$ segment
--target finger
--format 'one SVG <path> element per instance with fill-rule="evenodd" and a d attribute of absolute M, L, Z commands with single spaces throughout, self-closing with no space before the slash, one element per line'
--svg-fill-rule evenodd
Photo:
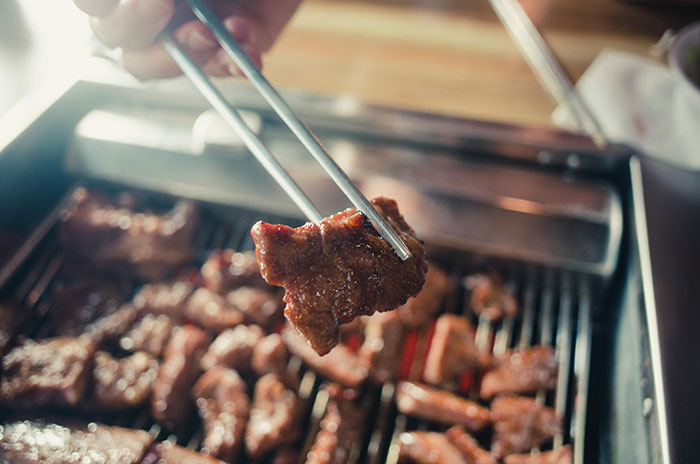
<path fill-rule="evenodd" d="M 108 14 L 116 7 L 120 0 L 74 0 L 75 5 L 84 12 L 91 16 L 98 16 L 96 17 L 104 16 Z"/>
<path fill-rule="evenodd" d="M 174 8 L 173 0 L 122 0 L 108 15 L 101 17 L 90 17 L 90 24 L 97 37 L 110 47 L 121 47 L 127 49 L 145 48 L 153 43 L 157 36 L 165 27 L 173 16 Z"/>
<path fill-rule="evenodd" d="M 155 44 L 144 49 L 136 50 L 124 50 L 121 59 L 123 67 L 137 78 L 144 79 L 173 77 L 181 74 L 180 68 L 160 44 Z M 216 53 L 219 45 L 207 27 L 196 19 L 178 27 L 174 34 L 176 40 L 182 45 L 186 52 L 197 64 L 201 65 L 209 61 Z"/>
<path fill-rule="evenodd" d="M 205 71 L 209 74 L 219 77 L 228 76 L 244 77 L 243 73 L 228 54 L 223 49 L 219 49 L 205 67 Z M 251 44 L 243 44 L 242 48 L 251 59 L 255 65 L 260 69 L 262 66 L 261 54 L 257 48 Z"/>

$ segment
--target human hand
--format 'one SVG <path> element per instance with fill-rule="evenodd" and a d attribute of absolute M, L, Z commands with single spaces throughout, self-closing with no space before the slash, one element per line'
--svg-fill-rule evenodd
<path fill-rule="evenodd" d="M 155 38 L 172 20 L 176 26 L 174 36 L 195 62 L 204 67 L 206 72 L 215 76 L 240 75 L 240 71 L 230 58 L 219 46 L 213 35 L 205 25 L 195 19 L 188 5 L 184 1 L 175 6 L 175 0 L 74 0 L 75 4 L 89 16 L 90 25 L 98 38 L 108 46 L 121 49 L 121 62 L 125 69 L 140 79 L 172 77 L 182 72 Z M 223 21 L 224 25 L 256 64 L 262 67 L 262 54 L 270 48 L 302 0 L 210 0 L 209 5 Z"/>

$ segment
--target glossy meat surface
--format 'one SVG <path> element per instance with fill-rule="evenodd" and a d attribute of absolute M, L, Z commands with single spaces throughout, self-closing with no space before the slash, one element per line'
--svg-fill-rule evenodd
<path fill-rule="evenodd" d="M 118 310 L 99 319 L 90 325 L 86 333 L 93 341 L 97 345 L 118 339 L 129 330 L 140 316 L 140 311 L 132 305 L 128 303 L 121 306 Z"/>
<path fill-rule="evenodd" d="M 201 268 L 201 275 L 206 287 L 215 292 L 222 294 L 237 288 L 246 286 L 265 287 L 269 287 L 261 276 L 257 260 L 255 253 L 251 251 L 245 252 L 236 252 L 230 249 L 218 250 L 211 253 Z"/>
<path fill-rule="evenodd" d="M 26 340 L 7 354 L 2 360 L 2 379 L 0 383 L 0 398 L 7 407 L 16 408 L 36 408 L 42 406 L 76 406 L 82 398 L 88 378 L 91 374 L 95 349 L 94 344 L 86 337 L 59 337 L 40 341 Z"/>
<path fill-rule="evenodd" d="M 455 380 L 463 373 L 474 370 L 480 366 L 480 360 L 488 356 L 479 352 L 474 342 L 474 329 L 466 318 L 452 314 L 444 314 L 438 318 L 426 360 L 424 372 L 424 378 L 426 382 L 436 385 L 446 384 Z"/>
<path fill-rule="evenodd" d="M 225 464 L 224 462 L 213 457 L 179 446 L 167 441 L 156 444 L 151 448 L 141 462 L 141 464 Z"/>
<path fill-rule="evenodd" d="M 193 288 L 192 284 L 186 281 L 175 281 L 173 282 L 163 282 L 147 284 L 142 287 L 134 297 L 133 302 L 134 306 L 146 313 L 161 314 L 165 315 L 176 321 L 182 320 L 186 300 L 192 294 Z"/>
<path fill-rule="evenodd" d="M 225 330 L 214 339 L 206 353 L 202 359 L 202 366 L 203 370 L 207 370 L 217 365 L 219 365 L 241 371 L 250 369 L 251 365 L 251 360 L 254 348 L 264 335 L 263 331 L 257 326 L 251 326 L 239 325 L 234 328 Z"/>
<path fill-rule="evenodd" d="M 488 319 L 493 321 L 498 320 L 506 316 L 514 317 L 518 310 L 516 301 L 509 289 L 505 287 L 499 274 L 492 272 L 488 274 L 474 274 L 465 278 L 465 286 L 471 291 L 470 304 L 475 313 Z"/>
<path fill-rule="evenodd" d="M 396 403 L 399 411 L 405 414 L 448 425 L 459 424 L 464 426 L 470 430 L 478 431 L 485 427 L 490 421 L 490 415 L 488 409 L 449 392 L 418 384 L 404 381 L 397 385 Z"/>
<path fill-rule="evenodd" d="M 399 458 L 401 462 L 412 462 L 420 464 L 472 464 L 461 453 L 459 449 L 442 433 L 434 432 L 424 432 L 416 431 L 414 432 L 404 432 L 399 437 L 399 441 L 400 451 Z"/>
<path fill-rule="evenodd" d="M 201 371 L 201 358 L 204 354 L 208 346 L 208 337 L 202 330 L 190 325 L 185 325 L 174 330 L 164 352 L 164 358 L 153 386 L 151 401 L 151 412 L 153 417 L 167 428 L 172 429 L 181 426 L 186 419 L 192 408 L 192 403 L 190 397 L 190 391 Z"/>
<path fill-rule="evenodd" d="M 352 388 L 360 386 L 367 378 L 369 373 L 369 367 L 366 361 L 343 344 L 339 345 L 326 356 L 319 356 L 293 328 L 287 327 L 283 332 L 283 339 L 291 352 L 299 357 L 321 375 L 346 387 Z"/>
<path fill-rule="evenodd" d="M 91 409 L 99 411 L 121 410 L 138 406 L 146 402 L 150 396 L 152 385 L 158 372 L 158 363 L 156 359 L 144 352 L 137 352 L 125 358 L 117 359 L 105 352 L 96 352 L 95 357 L 95 364 L 93 372 L 93 389 L 91 403 Z"/>
<path fill-rule="evenodd" d="M 12 422 L 0 426 L 0 461 L 19 464 L 138 464 L 153 440 L 149 433 L 141 430 L 134 430 L 92 423 L 88 424 L 75 421 L 59 420 L 54 423 L 43 419 Z"/>
<path fill-rule="evenodd" d="M 242 313 L 230 305 L 224 297 L 203 287 L 196 290 L 187 301 L 185 309 L 185 314 L 188 319 L 203 328 L 217 332 L 220 332 L 226 329 L 235 327 L 244 321 L 244 317 Z"/>
<path fill-rule="evenodd" d="M 541 389 L 547 390 L 555 388 L 557 382 L 558 364 L 555 357 L 554 349 L 548 346 L 538 346 L 520 350 L 518 349 L 507 352 L 500 361 L 498 367 L 484 375 L 481 385 L 480 394 L 482 398 L 487 399 L 501 393 L 533 393 Z"/>
<path fill-rule="evenodd" d="M 513 454 L 505 457 L 504 464 L 571 464 L 573 461 L 571 446 L 567 445 L 554 450 L 542 452 L 534 454 L 529 453 L 525 454 Z"/>
<path fill-rule="evenodd" d="M 514 396 L 499 396 L 491 403 L 491 415 L 494 426 L 494 432 L 491 450 L 496 459 L 501 459 L 505 456 L 514 453 L 528 450 L 535 446 L 540 445 L 553 438 L 556 434 L 561 432 L 561 421 L 553 409 L 539 404 L 533 398 Z"/>
<path fill-rule="evenodd" d="M 426 325 L 432 320 L 435 314 L 441 307 L 449 289 L 449 280 L 447 274 L 439 267 L 435 264 L 431 262 L 429 265 L 424 286 L 417 296 L 408 299 L 406 303 L 398 307 L 397 311 L 405 327 L 409 329 L 417 329 Z"/>
<path fill-rule="evenodd" d="M 120 340 L 119 344 L 121 348 L 127 351 L 142 351 L 157 357 L 160 357 L 166 345 L 175 326 L 171 319 L 165 315 L 146 314 L 139 320 L 134 325 Z"/>
<path fill-rule="evenodd" d="M 266 453 L 282 445 L 291 443 L 297 439 L 300 433 L 299 423 L 301 408 L 301 401 L 295 392 L 287 388 L 283 382 L 274 374 L 268 374 L 258 379 L 255 385 L 253 404 L 245 435 L 246 448 L 249 455 L 254 458 L 262 457 Z"/>
<path fill-rule="evenodd" d="M 345 390 L 335 385 L 331 385 L 327 388 L 329 399 L 324 416 L 320 424 L 320 429 L 311 448 L 306 457 L 306 464 L 346 464 L 353 446 L 360 436 L 362 424 L 362 412 L 354 401 L 356 394 L 353 390 Z"/>
<path fill-rule="evenodd" d="M 284 303 L 280 295 L 274 291 L 251 287 L 242 287 L 228 293 L 226 299 L 231 306 L 244 314 L 245 318 L 252 323 L 258 324 L 263 327 L 269 327 L 276 322 L 283 320 L 282 312 Z"/>
<path fill-rule="evenodd" d="M 60 225 L 59 234 L 62 243 L 69 254 L 79 257 L 99 268 L 128 275 L 135 275 L 141 279 L 153 280 L 162 279 L 194 256 L 190 246 L 194 231 L 198 223 L 199 213 L 193 202 L 187 201 L 178 201 L 171 210 L 162 215 L 137 211 L 130 205 L 121 204 L 83 188 L 79 188 L 74 191 L 71 206 L 66 212 Z"/>
<path fill-rule="evenodd" d="M 276 374 L 284 379 L 289 356 L 289 352 L 281 336 L 277 334 L 271 334 L 262 338 L 254 347 L 251 363 L 253 370 L 257 375 L 262 376 L 266 374 Z"/>
<path fill-rule="evenodd" d="M 497 464 L 497 462 L 491 455 L 491 454 L 480 446 L 476 439 L 469 434 L 462 428 L 458 426 L 452 426 L 445 434 L 449 441 L 456 446 L 464 457 L 465 457 L 468 464 Z"/>
<path fill-rule="evenodd" d="M 382 384 L 394 380 L 400 363 L 403 340 L 403 327 L 396 311 L 373 314 L 367 319 L 364 335 L 364 341 L 359 350 L 359 356 L 365 359 L 369 366 L 369 377 L 377 383 Z"/>
<path fill-rule="evenodd" d="M 363 214 L 352 208 L 323 219 L 319 225 L 309 223 L 296 229 L 285 226 L 257 222 L 251 230 L 262 275 L 269 284 L 285 287 L 285 316 L 320 355 L 326 354 L 340 341 L 339 324 L 347 323 L 359 316 L 390 310 L 406 302 L 408 298 L 417 295 L 423 286 L 427 269 L 427 261 L 423 247 L 398 211 L 397 203 L 383 197 L 371 201 L 404 241 L 414 256 L 403 263 L 388 243 L 379 236 Z"/>
<path fill-rule="evenodd" d="M 246 424 L 250 411 L 250 404 L 246 391 L 246 385 L 236 372 L 225 367 L 217 366 L 204 373 L 199 379 L 192 390 L 192 395 L 196 402 L 205 430 L 205 435 L 202 445 L 202 452 L 230 462 L 234 460 L 243 443 Z"/>

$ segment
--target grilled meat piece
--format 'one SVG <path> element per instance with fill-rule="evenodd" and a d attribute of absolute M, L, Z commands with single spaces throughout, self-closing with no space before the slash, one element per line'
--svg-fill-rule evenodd
<path fill-rule="evenodd" d="M 256 223 L 251 230 L 262 275 L 269 284 L 285 287 L 285 317 L 306 338 L 317 353 L 324 356 L 340 341 L 339 324 L 347 323 L 359 316 L 390 310 L 406 302 L 409 297 L 417 295 L 424 283 L 427 270 L 427 261 L 423 247 L 399 212 L 396 202 L 385 198 L 378 198 L 372 201 L 408 246 L 413 256 L 407 261 L 401 261 L 388 243 L 380 237 L 363 214 L 355 209 L 350 209 L 323 219 L 320 225 L 310 223 L 295 229 L 282 225 L 273 225 L 261 222 Z"/>
<path fill-rule="evenodd" d="M 546 346 L 538 346 L 525 349 L 518 349 L 507 352 L 502 359 L 500 365 L 495 369 L 486 373 L 481 383 L 480 394 L 482 398 L 488 399 L 500 393 L 533 393 L 541 389 L 555 389 L 557 381 L 558 365 L 553 348 Z"/>
<path fill-rule="evenodd" d="M 225 464 L 224 462 L 213 457 L 176 445 L 171 442 L 166 441 L 157 444 L 150 449 L 140 464 Z"/>
<path fill-rule="evenodd" d="M 93 341 L 97 345 L 110 341 L 116 340 L 128 331 L 138 318 L 140 314 L 139 310 L 130 304 L 124 304 L 118 310 L 95 321 L 88 329 L 86 333 Z"/>
<path fill-rule="evenodd" d="M 326 356 L 319 356 L 301 336 L 297 334 L 295 329 L 288 327 L 283 331 L 282 338 L 291 352 L 299 357 L 321 375 L 346 387 L 353 388 L 360 386 L 368 377 L 369 369 L 366 360 L 351 351 L 344 345 L 339 345 Z"/>
<path fill-rule="evenodd" d="M 422 418 L 428 420 L 450 425 L 457 424 L 463 425 L 470 430 L 479 431 L 490 422 L 490 415 L 487 409 L 473 402 L 446 391 L 438 390 L 427 386 L 404 381 L 397 384 L 397 392 L 396 401 L 398 409 L 401 413 Z"/>
<path fill-rule="evenodd" d="M 137 352 L 125 358 L 117 359 L 105 352 L 96 352 L 95 357 L 95 366 L 93 371 L 94 387 L 90 406 L 92 410 L 122 410 L 138 406 L 146 402 L 151 393 L 151 386 L 156 377 L 158 370 L 158 363 L 156 359 L 144 352 Z"/>
<path fill-rule="evenodd" d="M 86 463 L 121 464 L 138 464 L 153 440 L 148 432 L 92 423 L 89 424 L 70 420 L 58 420 L 51 422 L 44 419 L 14 421 L 0 426 L 0 462 L 9 462 L 19 464 L 63 464 Z"/>
<path fill-rule="evenodd" d="M 416 431 L 414 432 L 403 432 L 399 437 L 399 447 L 400 445 L 399 459 L 402 463 L 407 461 L 421 464 L 472 464 L 461 453 L 459 449 L 442 433 L 434 432 L 424 432 Z"/>
<path fill-rule="evenodd" d="M 259 379 L 255 384 L 253 406 L 245 435 L 246 448 L 250 456 L 254 458 L 260 458 L 269 451 L 283 445 L 292 443 L 298 438 L 300 429 L 298 423 L 299 415 L 301 411 L 301 401 L 295 392 L 287 388 L 283 382 L 274 374 L 267 374 Z"/>
<path fill-rule="evenodd" d="M 196 290 L 188 300 L 185 309 L 185 314 L 187 318 L 203 328 L 217 332 L 234 327 L 242 323 L 244 319 L 243 314 L 227 303 L 224 297 L 203 287 Z"/>
<path fill-rule="evenodd" d="M 553 409 L 540 404 L 533 398 L 514 396 L 499 396 L 491 403 L 491 417 L 494 424 L 494 432 L 491 450 L 496 459 L 501 459 L 510 454 L 528 450 L 535 446 L 541 445 L 561 432 L 561 420 Z"/>
<path fill-rule="evenodd" d="M 194 231 L 198 223 L 198 211 L 194 203 L 189 201 L 178 201 L 171 210 L 162 215 L 146 212 L 138 212 L 131 207 L 119 205 L 83 188 L 78 188 L 73 193 L 71 206 L 66 212 L 60 225 L 59 235 L 64 248 L 68 253 L 86 261 L 99 268 L 127 275 L 133 275 L 146 280 L 156 280 L 164 278 L 175 269 L 191 259 L 193 253 L 190 247 Z"/>
<path fill-rule="evenodd" d="M 226 298 L 227 302 L 234 308 L 243 313 L 248 320 L 263 327 L 269 327 L 274 323 L 282 320 L 282 310 L 284 306 L 283 300 L 279 294 L 273 291 L 250 287 L 244 287 L 231 291 Z"/>
<path fill-rule="evenodd" d="M 398 307 L 397 310 L 402 322 L 407 329 L 417 329 L 426 325 L 432 320 L 435 314 L 442 305 L 449 288 L 449 280 L 447 274 L 435 264 L 430 262 L 426 276 L 425 284 L 419 294 L 413 298 L 408 299 L 406 303 Z"/>
<path fill-rule="evenodd" d="M 254 347 L 252 357 L 251 363 L 253 370 L 257 375 L 261 376 L 272 373 L 284 378 L 284 373 L 286 372 L 289 353 L 285 344 L 280 335 L 276 334 L 271 334 L 261 339 Z"/>
<path fill-rule="evenodd" d="M 347 462 L 354 443 L 360 437 L 363 415 L 361 410 L 354 402 L 356 391 L 343 389 L 337 385 L 331 385 L 327 387 L 329 399 L 324 416 L 320 424 L 320 429 L 306 457 L 306 464 L 343 464 Z"/>
<path fill-rule="evenodd" d="M 460 426 L 452 426 L 445 434 L 450 441 L 455 445 L 466 459 L 467 464 L 497 464 L 496 460 L 491 455 L 489 452 L 480 447 L 478 442 Z"/>
<path fill-rule="evenodd" d="M 394 380 L 401 357 L 401 352 L 403 341 L 403 327 L 397 313 L 393 311 L 376 314 L 368 318 L 366 325 L 364 341 L 359 350 L 359 356 L 365 359 L 369 366 L 369 375 L 371 379 L 380 384 Z"/>
<path fill-rule="evenodd" d="M 505 457 L 504 462 L 506 464 L 571 464 L 573 461 L 571 447 L 568 445 L 555 449 L 556 450 L 542 452 L 535 454 L 512 454 Z"/>
<path fill-rule="evenodd" d="M 60 283 L 51 299 L 50 313 L 54 323 L 54 332 L 56 336 L 78 336 L 84 333 L 94 331 L 94 324 L 117 311 L 125 301 L 128 290 L 125 285 L 119 285 L 101 280 L 88 279 L 66 284 Z"/>
<path fill-rule="evenodd" d="M 165 315 L 146 314 L 139 320 L 134 325 L 120 340 L 119 344 L 122 349 L 133 352 L 138 351 L 146 352 L 159 358 L 169 339 L 175 325 L 169 317 Z"/>
<path fill-rule="evenodd" d="M 221 366 L 216 366 L 203 374 L 194 386 L 192 393 L 195 400 L 204 425 L 205 435 L 202 446 L 202 452 L 230 462 L 233 461 L 244 440 L 244 433 L 250 409 L 249 399 L 246 393 L 246 385 L 235 371 Z"/>
<path fill-rule="evenodd" d="M 474 274 L 465 278 L 464 282 L 467 289 L 471 291 L 470 304 L 475 313 L 488 319 L 493 321 L 501 319 L 505 316 L 514 317 L 517 313 L 517 303 L 514 297 L 510 291 L 503 283 L 501 276 L 495 272 L 487 274 Z"/>
<path fill-rule="evenodd" d="M 93 357 L 95 349 L 94 344 L 86 337 L 60 337 L 40 341 L 26 340 L 7 354 L 2 360 L 2 380 L 0 384 L 0 398 L 5 405 L 12 408 L 35 408 L 48 405 L 55 406 L 75 406 L 82 398 L 87 380 L 92 370 Z"/>
<path fill-rule="evenodd" d="M 274 457 L 271 464 L 298 464 L 300 452 L 296 449 L 292 447 L 283 447 L 276 450 Z"/>
<path fill-rule="evenodd" d="M 163 282 L 144 285 L 133 298 L 133 305 L 146 313 L 161 314 L 165 315 L 176 321 L 182 320 L 186 301 L 193 291 L 193 285 L 186 281 L 179 280 L 172 282 Z"/>
<path fill-rule="evenodd" d="M 241 287 L 250 286 L 265 288 L 269 286 L 262 278 L 255 253 L 251 251 L 245 252 L 236 252 L 230 249 L 212 251 L 200 270 L 204 284 L 207 288 L 217 293 L 224 294 L 231 290 Z"/>
<path fill-rule="evenodd" d="M 217 365 L 228 367 L 241 371 L 250 369 L 251 359 L 254 348 L 264 335 L 263 331 L 257 326 L 249 326 L 239 325 L 232 329 L 228 329 L 222 332 L 214 339 L 206 353 L 202 359 L 202 366 L 203 370 L 207 370 Z"/>
<path fill-rule="evenodd" d="M 0 303 L 0 360 L 9 349 L 17 334 L 27 314 L 28 313 L 13 305 Z"/>
<path fill-rule="evenodd" d="M 427 357 L 423 376 L 426 382 L 436 385 L 446 384 L 456 379 L 459 375 L 475 369 L 488 363 L 489 354 L 479 352 L 474 342 L 474 332 L 472 326 L 466 318 L 452 314 L 444 314 L 438 318 Z"/>
<path fill-rule="evenodd" d="M 208 337 L 202 330 L 190 325 L 185 325 L 174 330 L 164 351 L 164 358 L 154 383 L 151 398 L 151 408 L 152 416 L 171 430 L 181 425 L 186 419 L 191 410 L 190 390 L 201 372 L 201 358 L 204 354 L 208 345 Z"/>

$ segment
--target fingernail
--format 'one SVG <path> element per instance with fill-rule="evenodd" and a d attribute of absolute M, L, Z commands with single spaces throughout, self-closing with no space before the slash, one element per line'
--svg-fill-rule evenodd
<path fill-rule="evenodd" d="M 191 49 L 195 49 L 200 50 L 209 49 L 215 47 L 217 43 L 214 38 L 206 35 L 202 32 L 196 29 L 190 32 L 186 40 L 186 46 Z"/>
<path fill-rule="evenodd" d="M 225 27 L 232 35 L 238 42 L 246 42 L 250 41 L 250 29 L 249 25 L 245 22 L 240 20 L 240 18 L 230 17 L 223 21 Z"/>
<path fill-rule="evenodd" d="M 169 19 L 172 14 L 173 6 L 171 2 L 167 0 L 139 0 L 139 3 L 138 7 L 142 15 L 146 18 L 152 20 L 158 20 L 166 18 Z"/>

